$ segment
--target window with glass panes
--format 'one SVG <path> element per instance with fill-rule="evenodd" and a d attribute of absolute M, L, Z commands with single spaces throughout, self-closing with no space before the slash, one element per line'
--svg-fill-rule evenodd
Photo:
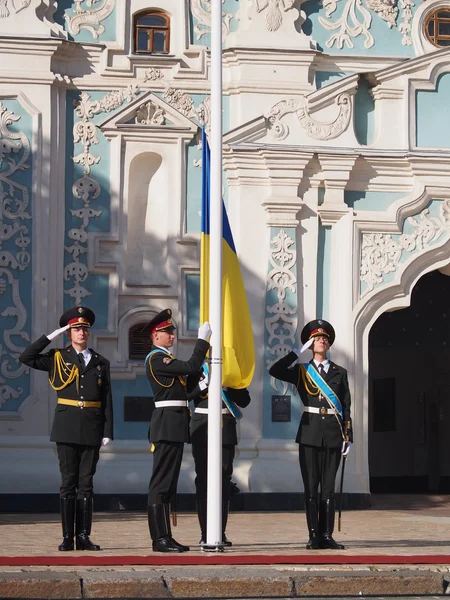
<path fill-rule="evenodd" d="M 170 19 L 165 13 L 155 11 L 140 13 L 135 16 L 135 53 L 142 53 L 163 54 L 169 52 L 170 32 Z"/>
<path fill-rule="evenodd" d="M 450 46 L 450 6 L 437 9 L 429 15 L 426 21 L 425 32 L 428 39 L 435 47 L 445 47 Z"/>

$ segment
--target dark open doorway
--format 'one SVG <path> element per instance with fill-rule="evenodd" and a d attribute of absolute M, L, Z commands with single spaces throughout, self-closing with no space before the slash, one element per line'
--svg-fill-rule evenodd
<path fill-rule="evenodd" d="M 369 337 L 369 466 L 371 493 L 428 493 L 450 493 L 450 374 L 450 278 L 436 270 L 422 277 L 413 289 L 410 307 L 381 315 L 372 327 Z"/>

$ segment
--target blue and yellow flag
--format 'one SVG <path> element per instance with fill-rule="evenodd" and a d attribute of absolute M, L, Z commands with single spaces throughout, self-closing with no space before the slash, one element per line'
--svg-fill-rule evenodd
<path fill-rule="evenodd" d="M 225 206 L 222 200 L 223 213 L 222 256 L 222 355 L 223 362 L 222 377 L 222 385 L 238 389 L 249 387 L 253 376 L 255 365 L 254 342 L 250 315 L 243 281 Z M 210 151 L 206 135 L 203 128 L 202 133 L 202 227 L 201 250 L 200 287 L 200 322 L 209 321 L 209 271 L 210 237 Z"/>

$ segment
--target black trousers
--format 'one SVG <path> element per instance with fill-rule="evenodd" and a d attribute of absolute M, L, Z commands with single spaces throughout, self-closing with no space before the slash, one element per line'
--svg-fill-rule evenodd
<path fill-rule="evenodd" d="M 299 444 L 299 459 L 301 472 L 305 490 L 305 497 L 310 498 L 316 498 L 322 500 L 333 498 L 335 487 L 335 481 L 341 458 L 341 447 L 333 448 L 311 446 Z M 320 499 L 317 493 L 320 485 Z"/>
<path fill-rule="evenodd" d="M 169 503 L 172 496 L 176 493 L 178 480 L 181 467 L 184 444 L 183 442 L 175 442 L 161 441 L 154 444 L 155 448 L 153 454 L 153 468 L 148 490 L 148 505 Z"/>
<path fill-rule="evenodd" d="M 57 451 L 61 476 L 60 497 L 74 496 L 77 495 L 81 498 L 93 496 L 93 479 L 99 458 L 100 448 L 96 446 L 92 446 L 57 442 Z"/>
<path fill-rule="evenodd" d="M 205 434 L 204 439 L 199 439 L 200 435 L 196 437 L 195 442 L 193 436 L 192 443 L 192 450 L 195 466 L 196 477 L 195 482 L 197 498 L 207 498 L 207 437 Z M 229 498 L 230 485 L 233 471 L 233 463 L 235 455 L 235 446 L 231 444 L 222 444 L 222 498 L 226 500 Z"/>

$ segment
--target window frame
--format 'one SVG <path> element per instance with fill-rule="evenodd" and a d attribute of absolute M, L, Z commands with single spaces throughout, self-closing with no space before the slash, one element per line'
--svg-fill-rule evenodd
<path fill-rule="evenodd" d="M 450 24 L 450 17 L 443 17 L 439 18 L 438 15 L 441 12 L 446 12 L 450 13 L 450 4 L 447 6 L 443 6 L 436 8 L 427 15 L 425 23 L 424 30 L 426 38 L 434 47 L 439 48 L 450 48 L 450 34 L 446 35 L 440 35 L 438 31 L 440 23 L 445 23 Z M 434 35 L 430 35 L 429 30 L 429 26 L 432 21 L 434 22 Z M 449 41 L 449 44 L 445 45 L 439 45 L 439 39 Z"/>
<path fill-rule="evenodd" d="M 134 35 L 134 53 L 140 55 L 165 55 L 170 53 L 170 18 L 168 14 L 160 10 L 153 9 L 142 11 L 134 15 L 133 23 Z M 163 26 L 149 26 L 139 25 L 138 22 L 142 17 L 159 17 L 165 19 L 166 24 Z M 154 50 L 154 36 L 155 32 L 165 32 L 164 51 Z M 148 35 L 148 41 L 147 50 L 138 50 L 138 35 L 141 30 L 147 31 Z"/>

